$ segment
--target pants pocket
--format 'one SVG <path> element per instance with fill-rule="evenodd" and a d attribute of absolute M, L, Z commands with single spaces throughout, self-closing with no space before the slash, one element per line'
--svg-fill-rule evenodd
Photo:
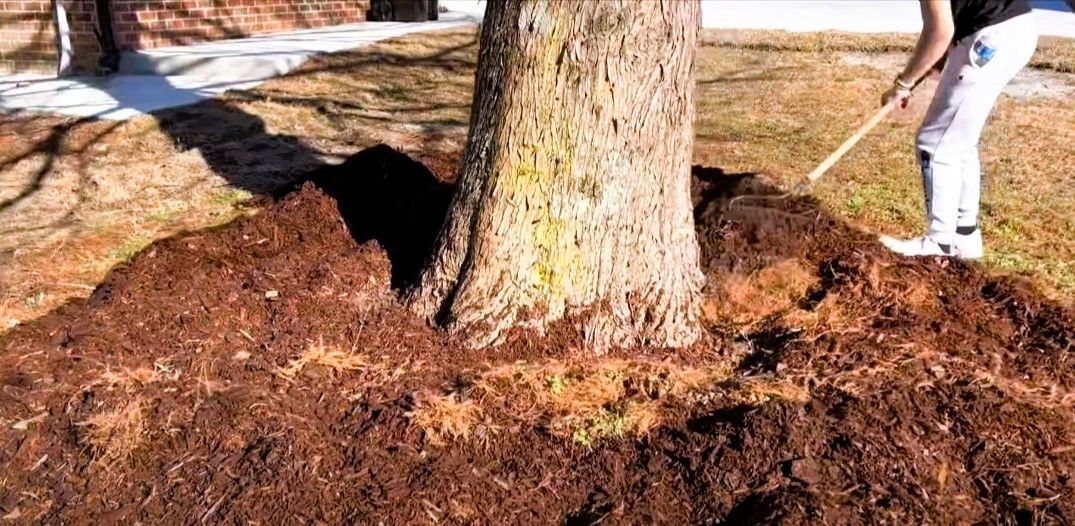
<path fill-rule="evenodd" d="M 984 72 L 994 69 L 997 56 L 1000 52 L 997 48 L 994 39 L 990 38 L 988 33 L 983 31 L 968 37 L 956 47 L 956 52 L 962 54 L 960 68 L 958 74 L 960 84 L 969 85 L 977 83 Z"/>

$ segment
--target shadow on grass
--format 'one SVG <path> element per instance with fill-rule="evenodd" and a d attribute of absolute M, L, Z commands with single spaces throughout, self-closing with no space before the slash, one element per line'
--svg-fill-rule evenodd
<path fill-rule="evenodd" d="M 238 104 L 242 102 L 271 101 L 314 109 L 340 129 L 357 120 L 376 123 L 409 122 L 434 135 L 446 127 L 467 125 L 461 120 L 433 116 L 440 110 L 467 110 L 470 104 L 449 104 L 423 101 L 400 108 L 390 108 L 379 115 L 360 114 L 370 108 L 352 97 L 355 88 L 341 85 L 328 96 L 309 96 L 277 92 L 268 87 L 230 93 L 226 100 L 208 100 L 151 113 L 180 152 L 197 148 L 213 170 L 233 187 L 257 193 L 270 192 L 325 164 L 325 155 L 298 136 L 270 133 L 263 118 L 245 111 Z M 74 157 L 80 170 L 86 168 L 90 149 L 121 126 L 121 122 L 101 121 L 92 117 L 78 118 L 55 118 L 20 112 L 8 112 L 0 120 L 0 134 L 31 138 L 27 147 L 0 156 L 0 170 L 8 170 L 25 161 L 41 156 L 42 160 L 30 177 L 0 199 L 0 215 L 30 199 L 46 184 L 63 158 Z M 395 76 L 399 78 L 426 74 L 440 79 L 443 73 L 466 73 L 476 65 L 477 36 L 459 44 L 414 56 L 402 52 L 362 50 L 318 56 L 305 66 L 284 76 L 332 85 L 340 82 L 332 76 Z M 60 222 L 36 227 L 40 229 L 53 227 L 75 216 L 91 189 L 87 174 L 80 174 L 87 187 Z M 154 90 L 172 90 L 171 99 L 192 100 L 199 98 L 162 80 Z M 129 101 L 119 100 L 121 107 L 138 109 L 139 96 Z M 375 93 L 375 97 L 384 98 L 393 94 Z M 382 114 L 400 115 L 395 120 Z"/>
<path fill-rule="evenodd" d="M 268 131 L 264 119 L 241 108 L 243 102 L 270 102 L 314 110 L 337 128 L 346 130 L 351 119 L 388 125 L 397 122 L 415 125 L 424 130 L 417 150 L 424 151 L 428 142 L 437 140 L 437 131 L 447 126 L 464 126 L 467 122 L 443 119 L 442 110 L 467 109 L 457 105 L 434 101 L 391 108 L 376 116 L 365 115 L 370 109 L 366 101 L 344 89 L 330 97 L 288 93 L 267 87 L 228 94 L 226 100 L 213 100 L 153 113 L 161 129 L 180 151 L 197 149 L 214 173 L 233 187 L 278 198 L 310 181 L 336 200 L 341 216 L 356 242 L 376 241 L 385 249 L 392 263 L 392 285 L 402 287 L 420 268 L 442 222 L 452 193 L 451 186 L 441 181 L 427 166 L 385 145 L 361 150 L 339 165 L 326 162 L 327 153 L 311 145 L 306 138 Z M 432 71 L 431 75 L 473 67 L 472 61 L 450 56 L 453 51 L 464 51 L 477 44 L 473 41 L 428 55 L 415 57 L 363 52 L 324 57 L 288 77 L 317 75 L 327 71 L 335 75 L 365 75 L 370 68 L 377 68 L 376 74 L 415 75 L 414 67 Z M 332 82 L 332 78 L 310 78 L 311 82 Z"/>
<path fill-rule="evenodd" d="M 154 113 L 160 128 L 171 140 L 179 151 L 197 150 L 215 174 L 225 180 L 230 186 L 257 194 L 267 193 L 290 183 L 302 175 L 323 165 L 321 152 L 307 145 L 297 136 L 269 132 L 263 119 L 229 102 L 214 99 L 187 106 Z"/>
<path fill-rule="evenodd" d="M 422 152 L 445 126 L 466 126 L 466 121 L 444 118 L 443 110 L 469 110 L 469 100 L 464 104 L 445 100 L 415 101 L 375 91 L 372 102 L 362 91 L 341 81 L 346 78 L 387 77 L 400 78 L 427 77 L 450 83 L 451 75 L 469 72 L 476 66 L 477 35 L 460 43 L 424 54 L 368 50 L 319 56 L 300 69 L 285 75 L 286 79 L 302 78 L 304 83 L 320 86 L 315 95 L 278 89 L 271 84 L 253 90 L 230 93 L 225 100 L 212 100 L 189 106 L 154 113 L 162 131 L 168 135 L 179 150 L 197 149 L 212 169 L 231 186 L 255 193 L 279 197 L 309 180 L 335 199 L 351 235 L 359 242 L 377 241 L 386 251 L 392 263 L 392 285 L 401 287 L 419 270 L 443 220 L 453 190 L 440 180 L 428 167 L 383 144 L 360 151 L 338 165 L 326 162 L 327 155 L 304 138 L 269 131 L 263 118 L 243 110 L 242 104 L 266 102 L 311 110 L 330 124 L 344 140 L 356 121 L 368 126 L 404 123 L 423 129 L 417 149 Z"/>
<path fill-rule="evenodd" d="M 30 198 L 43 187 L 49 176 L 53 174 L 59 159 L 63 156 L 84 156 L 94 146 L 118 128 L 120 123 L 116 122 L 104 124 L 98 123 L 92 118 L 66 119 L 56 124 L 39 127 L 32 126 L 34 119 L 20 119 L 5 127 L 5 134 L 18 135 L 44 135 L 28 148 L 0 160 L 0 171 L 12 169 L 18 164 L 41 155 L 43 159 L 27 182 L 13 195 L 0 201 L 0 217 L 5 213 L 18 213 L 14 209 L 17 205 Z M 91 191 L 87 174 L 83 170 L 80 174 L 80 181 L 77 199 L 62 218 L 42 228 L 50 227 L 70 220 L 87 199 L 87 192 Z M 77 139 L 72 139 L 72 134 L 85 124 L 99 124 Z"/>
<path fill-rule="evenodd" d="M 367 148 L 349 157 L 341 164 L 326 163 L 321 152 L 309 146 L 297 136 L 268 133 L 262 119 L 226 102 L 208 101 L 197 105 L 157 114 L 161 129 L 168 134 L 180 149 L 198 149 L 213 171 L 231 186 L 259 194 L 280 198 L 309 181 L 336 200 L 340 214 L 353 238 L 360 243 L 376 241 L 385 249 L 392 263 L 392 280 L 395 287 L 403 286 L 418 270 L 442 223 L 452 192 L 452 186 L 443 182 L 425 165 L 386 145 Z"/>
<path fill-rule="evenodd" d="M 447 73 L 469 71 L 475 66 L 476 36 L 461 43 L 418 56 L 400 52 L 364 50 L 318 56 L 300 69 L 284 75 L 285 79 L 300 79 L 307 85 L 319 86 L 322 94 L 293 93 L 276 89 L 270 84 L 251 90 L 230 92 L 223 100 L 209 100 L 188 106 L 153 112 L 162 131 L 170 137 L 178 150 L 198 149 L 214 172 L 235 187 L 255 193 L 268 193 L 290 184 L 306 173 L 324 166 L 326 154 L 298 136 L 270 132 L 262 118 L 246 111 L 240 106 L 245 103 L 267 102 L 316 111 L 317 117 L 326 119 L 337 132 L 347 131 L 355 121 L 390 124 L 396 122 L 416 125 L 426 131 L 451 126 L 463 126 L 468 123 L 455 119 L 445 119 L 437 112 L 469 109 L 469 100 L 464 104 L 435 101 L 419 101 L 404 105 L 390 104 L 383 110 L 375 109 L 385 102 L 399 102 L 399 96 L 374 92 L 372 103 L 367 94 L 343 82 L 342 78 L 401 78 L 424 77 L 443 79 Z"/>

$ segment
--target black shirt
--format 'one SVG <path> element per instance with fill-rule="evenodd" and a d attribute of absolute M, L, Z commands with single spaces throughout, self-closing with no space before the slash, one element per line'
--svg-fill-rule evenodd
<path fill-rule="evenodd" d="M 982 29 L 1030 12 L 1031 6 L 1027 0 L 951 0 L 951 4 L 955 26 L 954 41 L 958 41 Z"/>

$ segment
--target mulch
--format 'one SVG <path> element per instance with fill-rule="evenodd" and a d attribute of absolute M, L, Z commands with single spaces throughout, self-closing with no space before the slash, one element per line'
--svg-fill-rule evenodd
<path fill-rule="evenodd" d="M 1071 308 L 1050 303 L 1020 280 L 986 274 L 970 263 L 929 259 L 905 261 L 888 255 L 867 235 L 827 215 L 808 200 L 792 201 L 763 221 L 724 215 L 721 204 L 740 192 L 775 192 L 756 177 L 696 167 L 694 194 L 708 295 L 718 301 L 722 281 L 793 257 L 815 268 L 817 282 L 789 312 L 737 327 L 711 320 L 705 340 L 685 351 L 631 349 L 614 352 L 615 359 L 665 359 L 699 365 L 736 357 L 736 377 L 798 381 L 809 390 L 807 402 L 728 403 L 727 399 L 670 400 L 661 424 L 646 435 L 581 447 L 540 425 L 488 425 L 497 431 L 440 445 L 409 416 L 428 393 L 466 393 L 476 373 L 508 363 L 579 359 L 578 336 L 567 326 L 543 336 L 521 333 L 495 350 L 472 350 L 414 317 L 398 303 L 396 292 L 419 268 L 449 202 L 455 159 L 411 159 L 385 146 L 359 152 L 341 166 L 321 168 L 298 184 L 261 199 L 261 212 L 211 231 L 190 232 L 157 242 L 110 274 L 91 296 L 0 336 L 0 516 L 15 524 L 385 524 L 450 523 L 676 524 L 939 523 L 1064 524 L 1075 522 L 1075 371 L 1071 361 L 1075 324 Z M 355 351 L 375 365 L 355 372 L 308 366 L 292 377 L 278 372 L 314 344 Z M 94 416 L 133 406 L 139 417 L 104 440 L 94 434 Z M 823 330 L 790 323 L 823 313 L 830 317 Z"/>

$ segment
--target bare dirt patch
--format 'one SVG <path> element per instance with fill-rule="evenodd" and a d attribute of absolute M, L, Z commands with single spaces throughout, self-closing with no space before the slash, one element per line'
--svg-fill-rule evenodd
<path fill-rule="evenodd" d="M 91 296 L 0 336 L 0 513 L 25 523 L 301 522 L 410 524 L 423 522 L 749 524 L 982 522 L 1065 524 L 1075 517 L 1075 430 L 1072 314 L 1015 280 L 993 277 L 960 262 L 898 259 L 809 200 L 788 201 L 784 222 L 725 217 L 720 204 L 743 191 L 774 191 L 756 177 L 696 168 L 695 201 L 709 296 L 727 295 L 727 283 L 784 283 L 788 298 L 748 320 L 711 320 L 707 341 L 677 352 L 633 348 L 592 360 L 575 351 L 581 339 L 567 323 L 543 339 L 521 332 L 495 351 L 471 351 L 421 323 L 395 303 L 392 283 L 406 283 L 445 209 L 454 159 L 431 161 L 433 171 L 387 148 L 376 148 L 316 172 L 266 205 L 262 213 L 214 230 L 182 234 L 157 242 L 109 275 Z"/>

